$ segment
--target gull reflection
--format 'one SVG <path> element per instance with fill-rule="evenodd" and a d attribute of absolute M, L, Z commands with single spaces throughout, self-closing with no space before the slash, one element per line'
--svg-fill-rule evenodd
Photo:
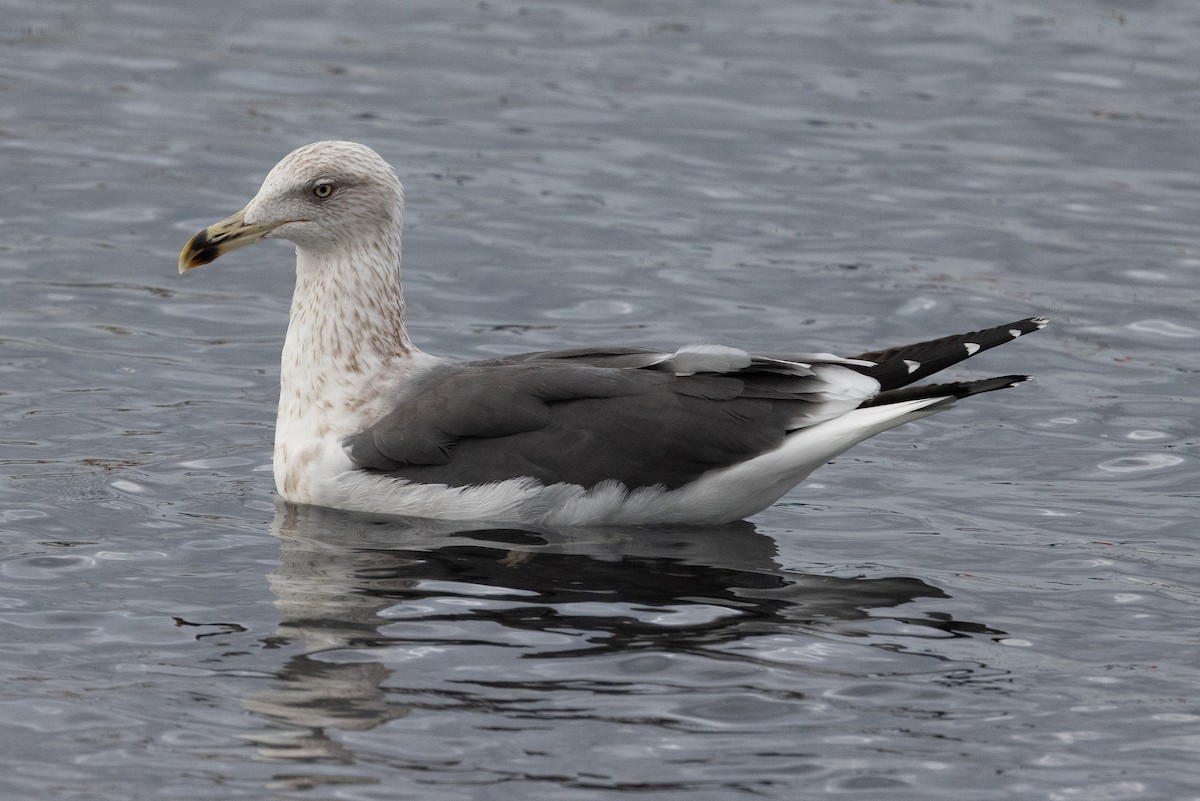
<path fill-rule="evenodd" d="M 941 590 L 912 577 L 847 578 L 797 572 L 779 567 L 774 540 L 746 521 L 719 527 L 698 526 L 583 529 L 501 528 L 360 514 L 279 503 L 273 527 L 281 548 L 281 565 L 268 577 L 281 615 L 277 642 L 299 652 L 287 660 L 271 688 L 246 699 L 246 706 L 269 724 L 250 738 L 268 759 L 355 761 L 331 733 L 370 729 L 408 714 L 412 702 L 403 700 L 404 679 L 382 655 L 390 649 L 443 649 L 451 663 L 476 659 L 475 647 L 511 647 L 513 640 L 543 659 L 644 652 L 702 653 L 751 637 L 837 627 L 843 636 L 870 636 L 852 625 L 919 598 L 947 598 Z M 939 614 L 916 618 L 892 617 L 908 625 L 931 627 L 939 637 L 989 631 Z M 487 629 L 486 641 L 464 634 Z"/>

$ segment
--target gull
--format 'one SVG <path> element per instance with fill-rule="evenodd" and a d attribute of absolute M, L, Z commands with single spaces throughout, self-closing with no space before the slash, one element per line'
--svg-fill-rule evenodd
<path fill-rule="evenodd" d="M 180 273 L 259 240 L 283 239 L 296 245 L 296 279 L 282 355 L 273 467 L 277 492 L 294 503 L 424 518 L 560 525 L 718 524 L 742 519 L 769 507 L 822 464 L 869 437 L 948 408 L 959 399 L 1016 385 L 1029 377 L 1018 375 L 934 384 L 918 383 L 957 362 L 1046 326 L 1046 318 L 1034 317 L 965 334 L 845 357 L 821 352 L 751 353 L 725 345 L 691 344 L 673 350 L 603 346 L 520 354 L 466 363 L 437 357 L 418 350 L 406 331 L 400 271 L 404 192 L 396 173 L 376 152 L 363 144 L 324 140 L 292 151 L 269 172 L 256 196 L 239 212 L 196 233 L 179 256 Z"/>

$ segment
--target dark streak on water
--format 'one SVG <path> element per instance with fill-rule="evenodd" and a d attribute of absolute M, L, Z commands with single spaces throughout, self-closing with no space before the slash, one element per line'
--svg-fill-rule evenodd
<path fill-rule="evenodd" d="M 684 799 L 777 798 L 1128 799 L 1189 797 L 1200 782 L 1196 559 L 1198 338 L 1196 7 L 1194 3 L 668 3 L 98 3 L 14 0 L 0 29 L 0 498 L 0 798 Z M 175 255 L 195 230 L 240 208 L 271 164 L 296 145 L 327 136 L 368 141 L 398 167 L 409 191 L 406 272 L 414 337 L 436 353 L 475 356 L 601 341 L 674 345 L 699 339 L 756 347 L 816 347 L 851 352 L 1043 312 L 1053 328 L 982 358 L 981 372 L 1034 372 L 1040 381 L 892 433 L 856 449 L 753 522 L 716 531 L 465 531 L 273 505 L 269 463 L 278 354 L 290 291 L 287 249 L 265 245 L 177 278 Z"/>

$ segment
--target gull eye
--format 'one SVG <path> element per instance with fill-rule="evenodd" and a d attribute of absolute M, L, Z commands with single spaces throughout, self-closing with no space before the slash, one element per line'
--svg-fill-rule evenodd
<path fill-rule="evenodd" d="M 336 188 L 333 183 L 326 181 L 315 183 L 311 190 L 314 197 L 321 200 L 327 199 L 334 193 Z"/>

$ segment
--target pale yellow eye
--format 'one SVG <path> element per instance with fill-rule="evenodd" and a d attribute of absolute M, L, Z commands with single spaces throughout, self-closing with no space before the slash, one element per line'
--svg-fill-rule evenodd
<path fill-rule="evenodd" d="M 335 185 L 329 182 L 321 182 L 314 185 L 312 189 L 312 194 L 317 198 L 323 200 L 328 198 L 335 192 Z"/>

